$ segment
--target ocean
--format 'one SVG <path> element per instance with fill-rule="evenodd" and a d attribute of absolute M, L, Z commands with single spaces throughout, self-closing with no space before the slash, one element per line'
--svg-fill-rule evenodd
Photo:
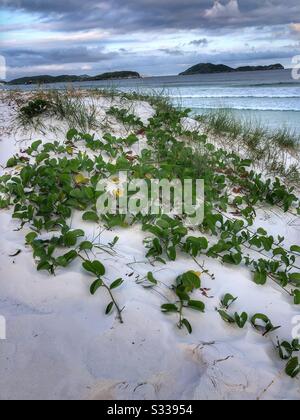
<path fill-rule="evenodd" d="M 213 74 L 186 76 L 148 77 L 150 78 L 74 83 L 73 87 L 86 88 L 115 88 L 124 92 L 137 91 L 143 93 L 161 93 L 168 96 L 176 106 L 191 108 L 192 112 L 198 114 L 209 112 L 214 109 L 223 108 L 244 119 L 250 120 L 268 127 L 272 130 L 285 127 L 290 129 L 300 135 L 300 80 L 296 81 L 292 78 L 291 70 L 275 70 L 277 71 L 248 72 Z M 46 85 L 47 88 L 61 89 L 66 86 L 64 84 Z M 28 89 L 33 89 L 33 86 L 25 86 L 17 88 Z"/>

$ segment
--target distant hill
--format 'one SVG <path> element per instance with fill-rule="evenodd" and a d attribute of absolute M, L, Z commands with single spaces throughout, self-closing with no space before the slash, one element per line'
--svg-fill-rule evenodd
<path fill-rule="evenodd" d="M 104 80 L 114 79 L 133 78 L 141 78 L 140 74 L 136 72 L 128 71 L 123 71 L 119 72 L 114 72 L 106 73 L 96 76 L 86 79 L 85 80 L 93 81 Z"/>
<path fill-rule="evenodd" d="M 39 76 L 25 77 L 12 80 L 7 84 L 14 85 L 19 85 L 42 84 L 65 83 L 79 82 L 88 81 L 94 81 L 115 79 L 136 78 L 141 78 L 140 74 L 136 72 L 128 71 L 121 71 L 119 72 L 114 72 L 106 73 L 95 76 L 84 75 L 80 76 L 72 75 L 63 75 L 57 76 L 41 75 Z"/>
<path fill-rule="evenodd" d="M 221 64 L 217 65 L 209 63 L 200 63 L 179 74 L 180 75 L 189 75 L 202 74 L 225 73 L 239 72 L 256 71 L 263 71 L 278 70 L 282 70 L 285 68 L 281 64 L 277 64 L 265 66 L 246 66 L 242 67 L 234 68 Z"/>
<path fill-rule="evenodd" d="M 263 71 L 280 70 L 284 70 L 284 66 L 283 66 L 280 64 L 272 64 L 274 65 L 262 66 L 249 66 L 239 67 L 235 70 L 239 72 L 258 71 Z"/>
<path fill-rule="evenodd" d="M 220 64 L 221 65 L 216 65 L 209 63 L 202 63 L 194 66 L 182 73 L 179 74 L 182 75 L 186 75 L 201 74 L 218 73 L 233 72 L 236 71 L 232 68 L 228 66 Z"/>
<path fill-rule="evenodd" d="M 15 79 L 8 82 L 8 84 L 13 85 L 34 84 L 46 84 L 64 82 L 71 82 L 80 81 L 83 79 L 79 76 L 71 75 L 64 75 L 53 77 L 55 76 L 43 75 L 39 75 L 41 76 L 36 76 L 26 77 Z"/>

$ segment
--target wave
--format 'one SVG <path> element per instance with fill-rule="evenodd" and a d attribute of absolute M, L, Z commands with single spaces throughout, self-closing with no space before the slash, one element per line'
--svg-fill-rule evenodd
<path fill-rule="evenodd" d="M 168 97 L 176 99 L 178 98 L 185 99 L 199 99 L 203 98 L 204 99 L 215 98 L 219 99 L 242 98 L 268 99 L 300 99 L 300 94 L 298 95 L 266 95 L 252 94 L 254 95 L 238 94 L 225 95 L 219 94 L 207 94 L 203 95 L 199 94 L 189 95 L 184 95 L 177 94 L 179 95 L 168 95 Z"/>
<path fill-rule="evenodd" d="M 300 108 L 298 109 L 284 109 L 280 108 L 262 107 L 256 106 L 258 107 L 251 107 L 247 106 L 243 107 L 244 106 L 238 106 L 224 107 L 217 105 L 216 106 L 210 105 L 208 106 L 202 105 L 200 106 L 193 106 L 190 108 L 197 109 L 214 109 L 235 110 L 239 110 L 244 111 L 242 110 L 249 111 L 267 111 L 276 112 L 274 111 L 281 112 L 293 112 L 300 113 Z"/>
<path fill-rule="evenodd" d="M 240 87 L 300 87 L 300 82 L 295 80 L 296 81 L 286 82 L 277 82 L 263 83 L 243 84 L 239 84 Z M 235 86 L 237 85 L 233 85 L 231 86 Z"/>

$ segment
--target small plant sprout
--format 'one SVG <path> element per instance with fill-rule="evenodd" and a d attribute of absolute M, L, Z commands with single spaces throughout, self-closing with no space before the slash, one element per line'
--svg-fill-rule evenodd
<path fill-rule="evenodd" d="M 161 309 L 165 314 L 172 313 L 177 313 L 179 317 L 178 328 L 181 329 L 185 327 L 190 335 L 192 332 L 192 327 L 189 321 L 185 318 L 183 313 L 184 309 L 192 309 L 201 312 L 205 312 L 205 305 L 203 302 L 191 299 L 191 295 L 195 290 L 199 290 L 201 287 L 201 281 L 199 276 L 193 271 L 190 271 L 183 274 L 176 279 L 176 283 L 172 287 L 172 288 L 178 299 L 175 303 L 171 304 L 169 303 L 162 305 Z"/>
<path fill-rule="evenodd" d="M 108 305 L 105 311 L 106 315 L 110 314 L 114 307 L 116 308 L 118 314 L 118 318 L 121 324 L 123 323 L 122 312 L 124 311 L 119 306 L 113 294 L 113 290 L 119 287 L 123 284 L 123 279 L 120 278 L 114 281 L 111 285 L 107 285 L 104 280 L 105 268 L 101 262 L 96 260 L 97 261 L 89 261 L 85 260 L 82 265 L 84 270 L 97 277 L 97 278 L 92 284 L 90 288 L 91 295 L 95 295 L 99 288 L 104 288 L 108 293 L 110 297 L 111 301 Z"/>
<path fill-rule="evenodd" d="M 259 314 L 255 314 L 251 319 L 251 322 L 252 326 L 264 336 L 268 335 L 268 334 L 277 330 L 281 328 L 282 327 L 278 326 L 274 327 L 272 323 L 268 317 L 264 314 L 257 313 Z"/>
<path fill-rule="evenodd" d="M 221 300 L 221 307 L 218 311 L 219 315 L 220 315 L 224 322 L 231 324 L 236 324 L 240 329 L 244 328 L 248 320 L 248 314 L 244 312 L 242 314 L 238 314 L 236 311 L 233 315 L 228 313 L 228 308 L 236 302 L 238 298 L 234 297 L 230 294 L 226 294 Z"/>

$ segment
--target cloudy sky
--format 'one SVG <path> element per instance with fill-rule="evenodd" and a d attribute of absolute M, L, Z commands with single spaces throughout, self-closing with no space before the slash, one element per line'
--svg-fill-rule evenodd
<path fill-rule="evenodd" d="M 0 42 L 0 54 L 5 55 L 8 66 L 8 79 L 22 76 L 40 74 L 98 74 L 106 71 L 127 70 L 137 71 L 144 75 L 162 75 L 177 74 L 192 65 L 201 62 L 223 63 L 234 66 L 249 64 L 264 64 L 280 62 L 289 68 L 292 56 L 300 54 L 300 0 L 117 0 L 0 0 L 0 21 L 1 25 Z"/>

